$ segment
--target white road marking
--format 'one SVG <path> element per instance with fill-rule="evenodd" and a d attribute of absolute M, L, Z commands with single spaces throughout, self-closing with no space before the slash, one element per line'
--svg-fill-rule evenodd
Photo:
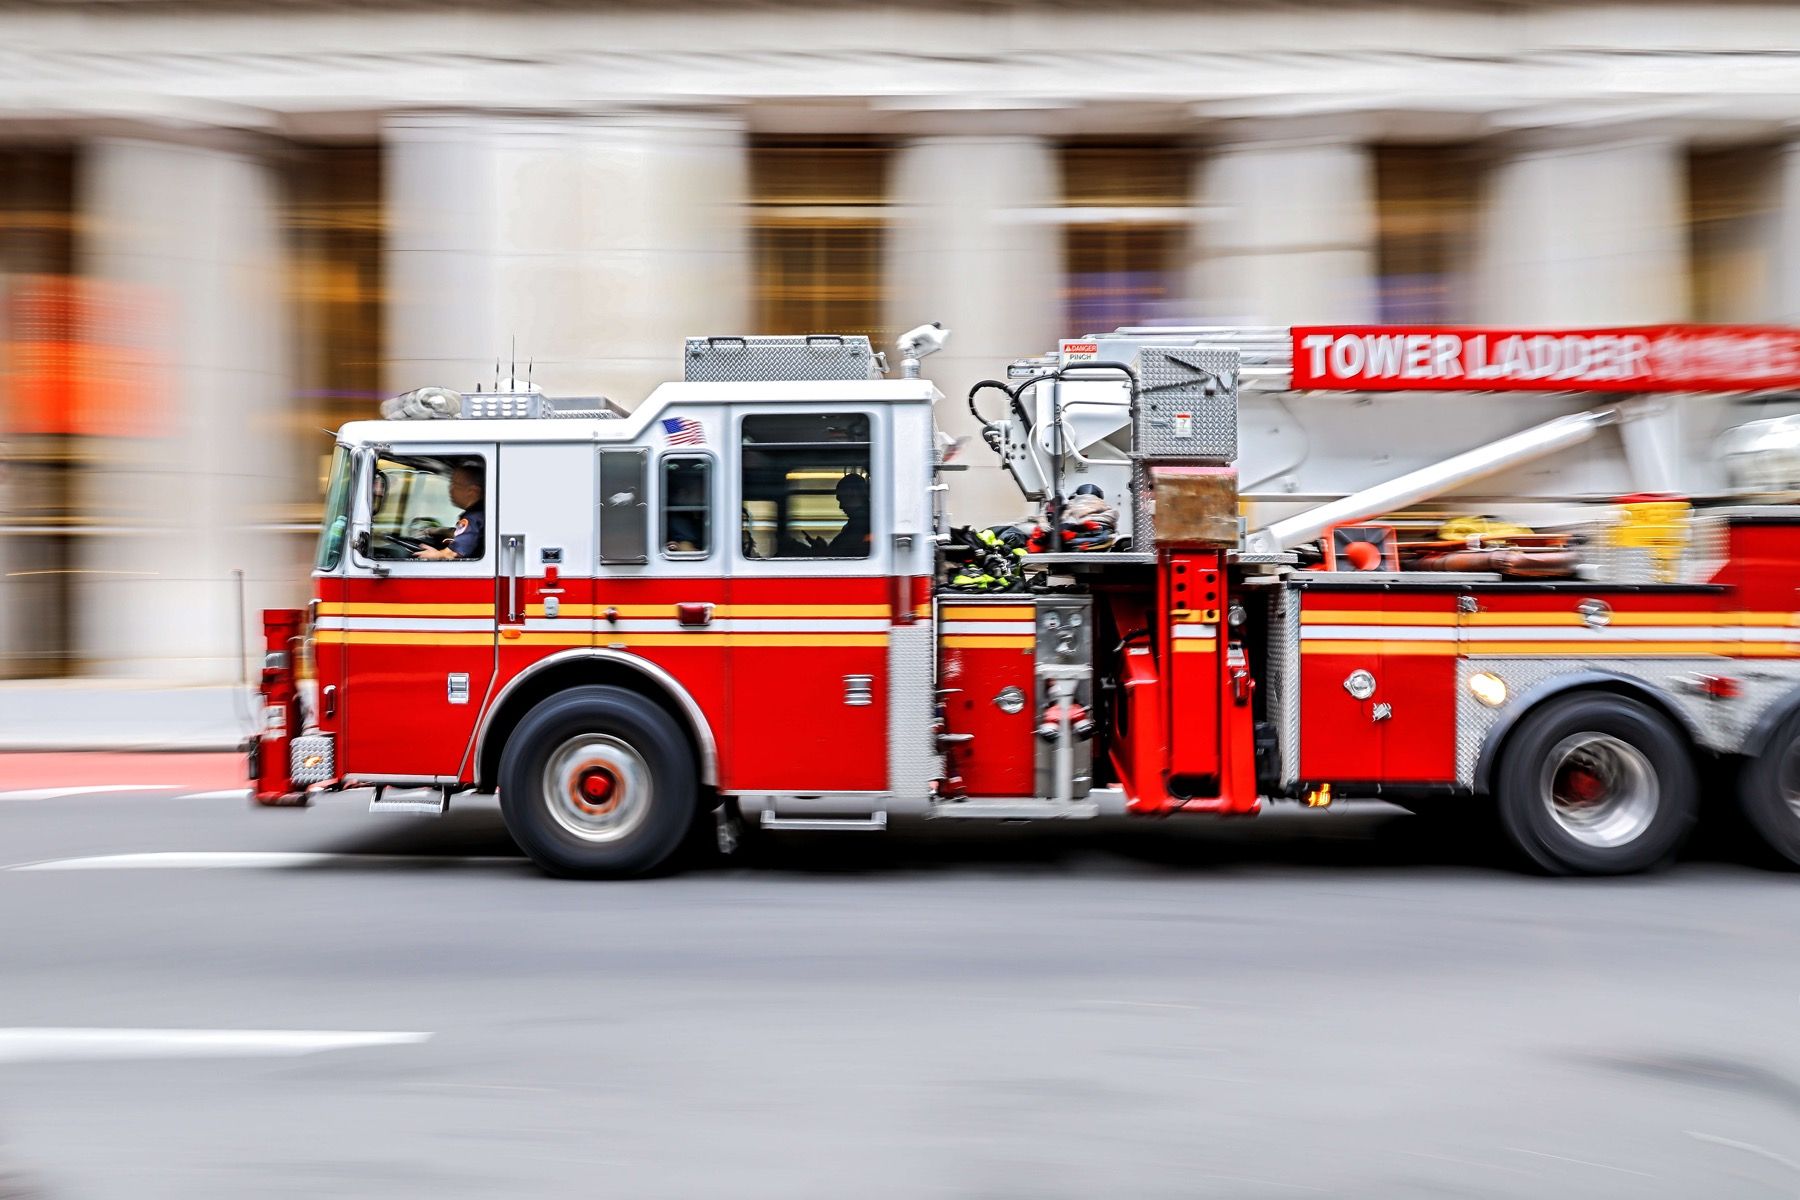
<path fill-rule="evenodd" d="M 205 1057 L 296 1056 L 333 1050 L 422 1043 L 433 1035 L 425 1032 L 203 1029 L 66 1028 L 0 1028 L 0 1063 Z"/>
<path fill-rule="evenodd" d="M 12 872 L 171 869 L 289 869 L 335 864 L 352 865 L 519 866 L 525 859 L 499 856 L 445 856 L 302 852 L 215 851 L 211 852 L 149 852 L 47 860 L 7 866 L 4 870 Z"/>
<path fill-rule="evenodd" d="M 1504 1148 L 1511 1152 L 1578 1165 L 1617 1172 L 1645 1178 L 1656 1178 L 1652 1174 L 1620 1166 L 1529 1149 L 1509 1146 Z"/>
<path fill-rule="evenodd" d="M 249 788 L 229 789 L 185 793 L 179 798 L 189 800 L 232 799 L 248 799 L 250 795 Z"/>
<path fill-rule="evenodd" d="M 33 801 L 75 796 L 114 793 L 157 791 L 175 792 L 181 790 L 179 785 L 116 784 L 112 785 L 90 785 L 18 790 L 0 792 L 0 801 Z"/>
<path fill-rule="evenodd" d="M 1738 1150 L 1758 1156 L 1779 1164 L 1793 1171 L 1800 1172 L 1800 1163 L 1786 1156 L 1753 1144 L 1720 1136 L 1690 1130 L 1686 1132 L 1687 1136 L 1699 1141 Z"/>

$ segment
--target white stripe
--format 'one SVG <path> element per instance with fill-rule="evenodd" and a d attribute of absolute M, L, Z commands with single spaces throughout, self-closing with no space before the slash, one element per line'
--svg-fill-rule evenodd
<path fill-rule="evenodd" d="M 1459 638 L 1466 641 L 1551 641 L 1575 643 L 1681 641 L 1788 643 L 1800 642 L 1800 629 L 1726 625 L 1662 626 L 1610 625 L 1596 629 L 1583 626 L 1468 626 L 1461 628 L 1441 626 L 1308 625 L 1302 628 L 1302 640 L 1366 640 L 1453 641 Z"/>
<path fill-rule="evenodd" d="M 246 787 L 242 788 L 186 793 L 180 799 L 197 800 L 224 799 L 248 799 L 251 791 Z"/>
<path fill-rule="evenodd" d="M 3 869 L 15 872 L 166 869 L 290 869 L 335 864 L 348 865 L 421 865 L 518 866 L 524 859 L 498 856 L 422 856 L 313 852 L 222 852 L 152 852 L 47 860 L 14 865 Z"/>
<path fill-rule="evenodd" d="M 1302 640 L 1390 640 L 1455 641 L 1459 632 L 1453 627 L 1331 625 L 1308 625 L 1302 627 Z"/>
<path fill-rule="evenodd" d="M 600 618 L 573 617 L 569 618 L 528 618 L 524 623 L 525 630 L 546 632 L 567 631 L 606 633 L 685 633 L 756 632 L 828 633 L 885 632 L 889 629 L 889 621 L 879 618 L 839 619 L 770 619 L 716 618 L 706 625 L 685 626 L 675 619 L 650 618 L 607 620 Z"/>
<path fill-rule="evenodd" d="M 1216 638 L 1218 628 L 1213 624 L 1178 624 L 1174 626 L 1173 634 L 1176 639 L 1209 639 Z"/>
<path fill-rule="evenodd" d="M 14 1028 L 0 1028 L 0 1063 L 142 1059 L 158 1058 L 295 1056 L 334 1050 L 423 1043 L 433 1036 L 428 1032 L 293 1030 L 83 1028 Z"/>
<path fill-rule="evenodd" d="M 1037 629 L 1033 621 L 976 621 L 945 621 L 940 623 L 940 633 L 946 635 L 1033 635 Z"/>
<path fill-rule="evenodd" d="M 35 801 L 74 796 L 155 791 L 180 791 L 179 785 L 160 785 L 117 784 L 113 785 L 90 785 L 32 789 L 4 792 L 0 792 L 0 801 Z"/>

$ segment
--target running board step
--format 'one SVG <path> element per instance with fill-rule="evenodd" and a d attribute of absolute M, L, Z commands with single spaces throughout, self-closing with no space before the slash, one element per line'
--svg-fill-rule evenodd
<path fill-rule="evenodd" d="M 1087 819 L 1099 816 L 1100 806 L 1093 801 L 1015 800 L 978 800 L 942 801 L 934 805 L 927 815 L 932 819 L 943 818 L 999 820 Z"/>
<path fill-rule="evenodd" d="M 388 799 L 384 786 L 376 786 L 368 812 L 441 816 L 447 811 L 449 800 L 447 793 L 434 789 L 406 789 L 399 792 L 398 798 Z"/>
<path fill-rule="evenodd" d="M 883 832 L 887 826 L 887 815 L 885 811 L 879 811 L 866 818 L 792 817 L 783 817 L 764 809 L 760 816 L 760 827 L 765 830 L 835 832 Z"/>

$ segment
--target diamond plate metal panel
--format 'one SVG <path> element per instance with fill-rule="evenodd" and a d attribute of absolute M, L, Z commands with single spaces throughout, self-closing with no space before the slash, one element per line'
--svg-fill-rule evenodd
<path fill-rule="evenodd" d="M 857 380 L 879 378 L 885 368 L 866 336 L 810 335 L 796 336 L 695 337 L 687 339 L 684 360 L 686 381 L 821 380 Z"/>
<path fill-rule="evenodd" d="M 889 685 L 888 734 L 889 792 L 905 811 L 919 811 L 906 803 L 915 801 L 921 809 L 928 803 L 931 783 L 943 776 L 943 762 L 937 750 L 934 725 L 935 687 L 935 622 L 921 621 L 912 625 L 897 625 L 890 628 L 888 652 Z"/>
<path fill-rule="evenodd" d="M 1800 687 L 1800 663 L 1747 664 L 1742 660 L 1719 658 L 1645 659 L 1536 659 L 1496 656 L 1469 656 L 1458 663 L 1457 782 L 1471 786 L 1481 749 L 1490 731 L 1533 691 L 1555 679 L 1587 671 L 1598 671 L 1642 681 L 1685 717 L 1704 748 L 1723 753 L 1735 753 L 1770 706 Z M 1500 709 L 1489 708 L 1474 699 L 1466 685 L 1470 674 L 1486 670 L 1506 682 L 1510 699 Z M 1728 701 L 1701 694 L 1693 684 L 1699 676 L 1724 674 L 1741 681 L 1742 695 Z"/>
<path fill-rule="evenodd" d="M 1299 670 L 1299 592 L 1286 586 L 1273 589 L 1269 598 L 1270 609 L 1268 627 L 1269 644 L 1267 657 L 1269 696 L 1267 711 L 1275 725 L 1281 767 L 1280 780 L 1285 788 L 1298 781 L 1300 703 Z"/>
<path fill-rule="evenodd" d="M 1133 452 L 1142 457 L 1195 460 L 1228 463 L 1236 459 L 1238 439 L 1236 381 L 1238 357 L 1235 351 L 1144 348 L 1139 359 L 1140 389 Z"/>
<path fill-rule="evenodd" d="M 335 746 L 333 734 L 297 736 L 290 743 L 290 777 L 296 787 L 302 788 L 335 780 L 337 776 L 335 765 Z M 318 762 L 308 765 L 309 760 L 317 758 Z"/>

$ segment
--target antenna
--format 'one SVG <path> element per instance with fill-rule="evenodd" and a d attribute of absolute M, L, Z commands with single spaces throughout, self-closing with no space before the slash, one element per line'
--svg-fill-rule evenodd
<path fill-rule="evenodd" d="M 497 392 L 500 390 L 500 361 L 497 356 L 496 361 L 494 381 L 494 391 Z"/>
<path fill-rule="evenodd" d="M 528 360 L 527 385 L 527 391 L 529 391 L 534 367 L 534 359 Z"/>
<path fill-rule="evenodd" d="M 509 377 L 516 381 L 516 333 L 512 335 L 511 344 L 511 353 Z"/>

